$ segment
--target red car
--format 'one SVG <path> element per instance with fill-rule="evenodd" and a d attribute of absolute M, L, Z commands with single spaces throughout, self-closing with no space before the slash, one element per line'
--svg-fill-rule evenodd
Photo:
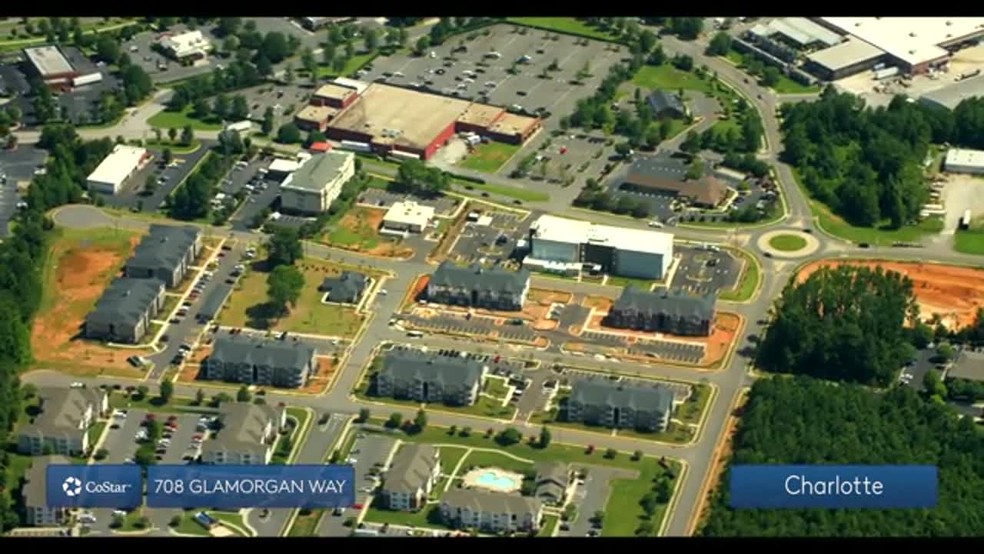
<path fill-rule="evenodd" d="M 172 415 L 168 417 L 168 421 L 171 422 L 177 421 L 177 419 L 178 419 L 176 415 Z"/>
<path fill-rule="evenodd" d="M 152 421 L 156 419 L 156 418 L 155 414 L 151 414 L 149 412 L 146 416 L 146 418 L 148 421 Z"/>
<path fill-rule="evenodd" d="M 354 509 L 361 510 L 364 508 L 364 504 L 360 503 L 355 503 L 353 506 Z"/>

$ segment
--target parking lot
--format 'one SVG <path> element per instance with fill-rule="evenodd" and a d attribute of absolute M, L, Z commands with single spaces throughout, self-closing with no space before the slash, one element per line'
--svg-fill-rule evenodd
<path fill-rule="evenodd" d="M 121 44 L 121 49 L 130 56 L 132 62 L 140 66 L 151 78 L 156 83 L 175 81 L 207 73 L 217 66 L 213 58 L 209 58 L 200 62 L 196 65 L 188 66 L 183 65 L 154 51 L 151 46 L 159 40 L 161 33 L 153 31 L 146 31 L 135 35 L 132 39 Z M 218 49 L 222 42 L 210 34 L 207 28 L 199 29 L 211 40 L 213 45 Z M 187 30 L 184 26 L 176 25 L 167 30 L 172 34 L 181 34 Z"/>
<path fill-rule="evenodd" d="M 630 355 L 655 357 L 663 360 L 691 364 L 698 364 L 703 360 L 706 348 L 703 344 L 666 341 L 655 339 L 637 339 L 629 350 Z"/>
<path fill-rule="evenodd" d="M 371 492 L 378 483 L 378 479 L 373 473 L 383 469 L 388 462 L 397 444 L 396 439 L 387 436 L 371 435 L 359 432 L 350 453 L 350 459 L 342 462 L 354 465 L 355 470 L 357 494 L 356 499 L 357 504 L 364 505 L 371 501 Z M 352 528 L 344 525 L 345 520 L 355 517 L 359 510 L 352 508 L 340 510 L 327 513 L 322 519 L 318 528 L 317 536 L 341 537 L 350 535 Z"/>
<path fill-rule="evenodd" d="M 416 84 L 423 90 L 507 107 L 517 106 L 529 111 L 541 108 L 558 116 L 553 121 L 571 112 L 577 100 L 593 94 L 611 66 L 628 53 L 613 51 L 616 47 L 605 43 L 502 24 L 452 39 L 422 57 L 394 56 L 377 59 L 361 78 L 367 80 L 378 80 L 405 86 Z M 468 83 L 462 73 L 467 70 L 479 74 Z M 556 59 L 557 70 L 547 70 Z M 515 67 L 516 75 L 508 72 Z M 572 81 L 583 83 L 576 86 Z"/>
<path fill-rule="evenodd" d="M 264 84 L 238 91 L 236 94 L 244 96 L 249 108 L 249 119 L 257 123 L 262 123 L 267 108 L 273 108 L 274 116 L 274 131 L 282 125 L 293 121 L 293 116 L 308 104 L 309 99 L 314 91 L 314 87 L 309 81 L 305 80 L 294 85 L 275 84 Z"/>
<path fill-rule="evenodd" d="M 535 341 L 539 335 L 532 329 L 524 325 L 513 325 L 509 324 L 497 325 L 491 318 L 475 317 L 469 319 L 447 315 L 424 317 L 411 315 L 404 317 L 405 325 L 410 328 L 437 333 L 461 335 L 459 334 L 486 336 L 490 338 L 495 338 L 506 341 L 531 342 Z"/>
<path fill-rule="evenodd" d="M 163 151 L 154 149 L 150 150 L 155 157 L 154 162 L 127 180 L 124 184 L 124 188 L 115 195 L 103 195 L 103 199 L 108 205 L 127 208 L 136 210 L 139 206 L 140 210 L 147 213 L 156 212 L 162 208 L 165 200 L 192 172 L 209 150 L 211 143 L 203 142 L 201 147 L 191 153 L 173 154 L 173 159 L 170 165 L 164 166 L 162 162 Z M 148 194 L 145 189 L 146 181 L 149 176 L 154 176 L 156 181 L 156 187 L 152 193 Z"/>
<path fill-rule="evenodd" d="M 455 242 L 451 251 L 451 256 L 458 261 L 470 263 L 493 263 L 508 260 L 512 255 L 516 247 L 517 241 L 526 237 L 534 219 L 526 214 L 492 210 L 483 206 L 465 215 L 469 220 Z"/>
<path fill-rule="evenodd" d="M 47 155 L 46 151 L 26 145 L 12 150 L 0 149 L 0 238 L 7 236 L 9 231 L 9 222 L 15 214 L 17 204 L 20 200 L 19 187 L 22 182 L 25 186 L 33 177 L 36 170 L 44 164 Z"/>
<path fill-rule="evenodd" d="M 572 496 L 571 503 L 578 507 L 578 515 L 575 521 L 559 524 L 557 536 L 573 537 L 600 536 L 601 528 L 591 520 L 596 512 L 604 512 L 610 493 L 611 481 L 625 479 L 633 479 L 638 477 L 638 472 L 598 466 L 589 466 L 583 484 L 579 483 Z"/>
<path fill-rule="evenodd" d="M 171 432 L 165 431 L 163 440 L 169 441 L 166 446 L 161 445 L 157 450 L 160 464 L 177 464 L 186 463 L 200 454 L 200 448 L 192 444 L 193 437 L 204 433 L 199 426 L 199 414 L 170 415 L 157 412 L 154 417 L 164 425 L 172 416 L 177 427 Z M 109 452 L 103 463 L 112 464 L 130 463 L 140 443 L 137 438 L 149 413 L 144 410 L 127 410 L 126 417 L 114 417 L 103 444 L 103 448 Z"/>
<path fill-rule="evenodd" d="M 30 92 L 30 88 L 28 80 L 25 74 L 15 65 L 10 62 L 5 64 L 0 64 L 0 97 L 7 96 L 12 97 L 26 95 Z"/>
<path fill-rule="evenodd" d="M 529 173 L 529 178 L 535 181 L 545 181 L 555 184 L 561 184 L 568 181 L 572 178 L 577 179 L 595 178 L 600 180 L 606 165 L 614 162 L 609 159 L 612 148 L 606 147 L 606 138 L 601 132 L 585 133 L 578 132 L 554 137 L 542 143 L 537 151 L 536 162 Z"/>
<path fill-rule="evenodd" d="M 741 274 L 743 262 L 727 250 L 711 251 L 689 246 L 675 246 L 676 250 L 679 256 L 676 269 L 671 280 L 670 287 L 684 290 L 692 294 L 701 294 L 716 293 L 736 287 Z"/>
<path fill-rule="evenodd" d="M 398 193 L 374 188 L 370 188 L 359 194 L 358 203 L 363 205 L 386 209 L 398 202 L 405 201 L 412 201 L 422 205 L 433 207 L 437 216 L 445 217 L 454 214 L 460 203 L 459 199 L 449 196 L 443 196 L 436 198 L 422 198 L 410 194 Z"/>

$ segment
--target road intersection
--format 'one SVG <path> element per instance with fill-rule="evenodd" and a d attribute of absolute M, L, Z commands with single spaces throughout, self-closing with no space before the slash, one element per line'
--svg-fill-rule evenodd
<path fill-rule="evenodd" d="M 762 267 L 760 289 L 754 298 L 744 304 L 722 302 L 728 311 L 742 315 L 747 326 L 725 368 L 713 371 L 673 366 L 604 361 L 547 350 L 499 345 L 503 352 L 543 361 L 545 366 L 556 363 L 632 375 L 704 382 L 718 389 L 706 415 L 702 430 L 692 444 L 674 445 L 566 428 L 553 430 L 554 441 L 643 453 L 680 459 L 687 466 L 663 534 L 682 537 L 692 530 L 705 482 L 711 475 L 713 454 L 725 431 L 726 422 L 737 396 L 753 381 L 747 370 L 749 360 L 742 354 L 761 333 L 772 302 L 801 263 L 822 258 L 856 256 L 882 259 L 932 261 L 960 264 L 979 263 L 980 258 L 951 252 L 946 245 L 935 243 L 916 250 L 874 246 L 865 250 L 825 234 L 812 216 L 809 201 L 795 181 L 791 169 L 777 158 L 782 142 L 775 110 L 783 100 L 723 59 L 704 56 L 702 42 L 684 42 L 664 36 L 663 46 L 668 55 L 687 54 L 717 74 L 718 78 L 741 93 L 761 113 L 767 145 L 759 156 L 773 166 L 784 196 L 787 212 L 780 222 L 766 226 L 728 230 L 681 227 L 672 229 L 678 240 L 730 242 L 746 247 Z M 390 294 L 376 297 L 372 315 L 358 341 L 353 342 L 329 392 L 316 397 L 287 392 L 268 392 L 268 401 L 280 401 L 326 413 L 355 415 L 363 406 L 373 409 L 375 405 L 356 398 L 351 393 L 376 346 L 385 341 L 404 341 L 406 336 L 388 325 L 389 316 L 399 310 L 404 295 L 418 274 L 434 271 L 419 255 L 409 261 L 383 260 L 307 242 L 305 255 L 392 272 L 394 276 L 384 283 Z M 69 227 L 113 226 L 130 229 L 145 229 L 147 220 L 110 215 L 95 207 L 74 205 L 61 208 L 53 215 L 57 224 Z M 762 236 L 784 230 L 795 234 L 810 233 L 812 247 L 798 258 L 787 256 L 777 259 L 764 256 Z M 147 108 L 113 128 L 84 131 L 84 138 L 110 137 L 147 138 L 146 118 L 160 107 L 163 92 Z M 530 436 L 539 432 L 539 428 L 520 421 L 498 421 L 434 410 L 428 418 L 435 425 L 481 426 L 497 429 L 513 426 Z M 526 208 L 600 222 L 631 226 L 645 225 L 613 215 L 577 210 L 566 204 L 529 202 Z M 66 385 L 81 379 L 41 369 L 25 376 L 23 381 L 41 385 Z M 227 236 L 238 243 L 255 244 L 265 239 L 259 232 L 241 232 L 211 227 L 214 236 Z M 550 279 L 550 287 L 575 292 L 597 292 L 597 286 Z M 207 384 L 175 385 L 176 395 L 193 396 L 198 389 L 215 390 Z M 250 523 L 263 534 L 276 534 L 282 526 L 250 519 Z M 427 343 L 439 347 L 460 347 L 460 342 L 450 338 L 427 337 Z M 323 456 L 330 445 L 319 439 L 317 447 L 308 448 L 305 459 Z M 132 380 L 101 376 L 91 383 L 133 385 Z M 518 186 L 514 180 L 484 174 L 485 181 Z M 386 412 L 400 412 L 412 417 L 414 409 L 386 405 Z M 395 171 L 387 165 L 372 168 L 392 177 Z M 338 435 L 334 430 L 312 430 L 320 435 Z"/>

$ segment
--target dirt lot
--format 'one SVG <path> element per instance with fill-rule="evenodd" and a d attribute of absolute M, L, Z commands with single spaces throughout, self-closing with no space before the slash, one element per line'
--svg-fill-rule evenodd
<path fill-rule="evenodd" d="M 379 231 L 386 210 L 357 206 L 350 209 L 339 222 L 334 229 L 325 236 L 324 242 L 331 246 L 347 250 L 359 252 L 375 256 L 391 258 L 407 258 L 413 255 L 413 249 L 402 245 L 398 239 L 381 235 Z"/>
<path fill-rule="evenodd" d="M 597 312 L 606 314 L 610 311 L 613 304 L 613 300 L 609 298 L 598 296 L 588 296 L 582 303 L 582 305 Z"/>
<path fill-rule="evenodd" d="M 211 353 L 211 348 L 206 346 L 196 350 L 189 360 L 182 368 L 176 379 L 179 383 L 192 384 L 207 384 L 213 386 L 227 387 L 233 389 L 237 389 L 242 385 L 234 383 L 226 383 L 218 381 L 199 381 L 198 376 L 201 369 L 201 362 Z M 288 389 L 294 392 L 317 395 L 326 391 L 334 379 L 335 369 L 332 358 L 328 356 L 318 356 L 318 367 L 316 375 L 312 377 L 303 389 Z M 274 387 L 264 387 L 258 387 L 273 390 L 284 390 Z"/>
<path fill-rule="evenodd" d="M 429 281 L 430 276 L 427 274 L 423 274 L 418 276 L 408 291 L 400 310 L 401 313 L 412 311 L 413 307 L 423 296 Z"/>
<path fill-rule="evenodd" d="M 951 329 L 958 329 L 974 323 L 978 309 L 984 306 L 984 270 L 957 266 L 909 262 L 821 260 L 805 266 L 796 278 L 800 283 L 821 266 L 834 267 L 845 264 L 862 265 L 870 267 L 881 266 L 885 269 L 899 272 L 909 277 L 914 282 L 914 292 L 921 311 L 920 317 L 925 320 L 931 319 L 934 314 L 939 314 L 944 325 Z"/>
<path fill-rule="evenodd" d="M 557 322 L 547 318 L 550 307 L 555 303 L 564 304 L 570 303 L 574 295 L 568 292 L 531 288 L 526 302 L 521 312 L 491 310 L 453 306 L 437 305 L 424 307 L 420 306 L 412 307 L 411 312 L 415 315 L 425 317 L 434 317 L 443 314 L 464 314 L 470 312 L 476 317 L 488 318 L 496 321 L 496 325 L 502 325 L 512 319 L 523 319 L 530 323 L 531 327 L 537 330 L 551 330 L 556 328 Z M 421 292 L 426 286 L 426 278 L 417 280 L 415 288 L 420 287 Z M 419 298 L 419 292 L 410 298 Z"/>
<path fill-rule="evenodd" d="M 474 209 L 475 204 L 471 202 L 466 202 L 464 206 L 460 209 L 459 214 L 450 224 L 437 246 L 430 254 L 427 258 L 429 262 L 438 262 L 443 261 L 449 257 L 451 251 L 462 232 L 467 222 L 467 215 Z"/>
<path fill-rule="evenodd" d="M 740 413 L 748 398 L 747 393 L 742 393 L 735 405 L 735 408 L 728 419 L 720 441 L 716 447 L 713 462 L 705 481 L 694 519 L 691 523 L 690 534 L 694 534 L 708 515 L 707 510 L 720 482 L 732 454 L 734 437 L 738 427 Z"/>
<path fill-rule="evenodd" d="M 130 356 L 148 354 L 148 350 L 110 348 L 99 343 L 78 338 L 86 315 L 90 312 L 110 281 L 120 273 L 121 267 L 139 241 L 139 235 L 115 229 L 99 229 L 87 231 L 61 231 L 62 235 L 52 246 L 44 272 L 44 298 L 32 329 L 32 344 L 37 368 L 54 369 L 81 376 L 112 375 L 139 377 L 144 373 L 134 369 L 125 360 Z"/>

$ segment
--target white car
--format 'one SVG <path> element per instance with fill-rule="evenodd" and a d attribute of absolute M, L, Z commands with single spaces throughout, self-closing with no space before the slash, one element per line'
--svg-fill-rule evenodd
<path fill-rule="evenodd" d="M 84 388 L 86 386 L 81 382 L 73 382 L 70 386 L 70 388 L 76 389 L 80 388 Z"/>
<path fill-rule="evenodd" d="M 117 509 L 112 512 L 113 517 L 125 517 L 127 514 L 127 512 L 123 510 Z"/>
<path fill-rule="evenodd" d="M 663 224 L 657 220 L 653 220 L 648 223 L 648 226 L 654 228 L 663 228 Z"/>

